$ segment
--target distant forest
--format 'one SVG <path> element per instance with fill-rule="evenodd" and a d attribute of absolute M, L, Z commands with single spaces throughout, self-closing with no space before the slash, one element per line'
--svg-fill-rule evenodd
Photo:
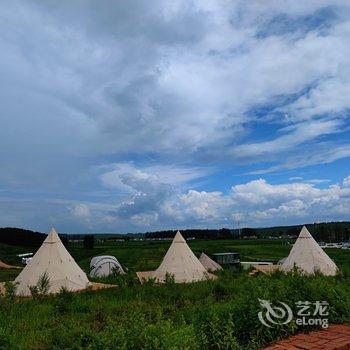
<path fill-rule="evenodd" d="M 241 230 L 224 228 L 220 229 L 197 229 L 181 230 L 181 232 L 186 239 L 190 238 L 203 239 L 231 239 L 247 237 L 248 238 L 255 237 L 259 238 L 293 236 L 298 236 L 303 225 L 295 225 L 293 226 L 282 226 L 263 228 L 242 228 Z M 350 222 L 328 222 L 324 223 L 305 224 L 315 239 L 319 241 L 332 242 L 346 241 L 350 240 Z M 165 231 L 149 232 L 144 234 L 146 239 L 169 238 L 173 238 L 176 232 L 175 230 L 169 230 Z"/>
<path fill-rule="evenodd" d="M 331 242 L 350 241 L 350 221 L 343 222 L 329 222 L 309 224 L 305 225 L 313 236 L 317 241 Z M 295 226 L 282 226 L 278 227 L 262 228 L 256 229 L 258 236 L 262 237 L 273 236 L 285 236 L 283 235 L 297 236 L 300 232 L 303 225 L 297 225 Z"/>
<path fill-rule="evenodd" d="M 227 239 L 236 238 L 237 234 L 235 230 L 231 230 L 227 228 L 220 229 L 193 229 L 181 230 L 181 234 L 183 235 L 185 239 L 193 238 L 198 239 Z M 147 239 L 172 238 L 173 238 L 177 231 L 178 230 L 166 230 L 168 231 L 147 232 L 144 237 Z"/>
<path fill-rule="evenodd" d="M 0 228 L 0 243 L 11 245 L 27 247 L 39 247 L 46 238 L 47 234 L 42 233 L 24 229 L 18 228 L 4 227 L 6 228 Z M 66 235 L 59 235 L 62 241 L 65 246 L 68 242 Z"/>
<path fill-rule="evenodd" d="M 254 238 L 283 237 L 296 237 L 300 232 L 302 225 L 295 225 L 293 226 L 280 226 L 264 228 L 242 228 L 241 230 L 224 228 L 218 229 L 193 229 L 181 230 L 181 232 L 186 239 L 192 238 L 199 239 L 231 239 Z M 331 242 L 350 241 L 350 222 L 327 222 L 325 223 L 305 224 L 313 236 L 318 241 Z M 0 243 L 12 245 L 17 245 L 25 247 L 39 247 L 45 239 L 46 234 L 23 229 L 6 227 L 7 228 L 0 228 Z M 174 237 L 176 230 L 161 231 L 133 234 L 95 234 L 95 238 L 111 240 L 120 239 L 129 240 L 135 238 L 158 239 L 168 238 L 170 239 Z M 87 236 L 93 236 L 81 234 L 77 235 L 73 234 L 64 234 L 59 236 L 65 246 L 69 240 L 80 239 L 85 241 Z"/>

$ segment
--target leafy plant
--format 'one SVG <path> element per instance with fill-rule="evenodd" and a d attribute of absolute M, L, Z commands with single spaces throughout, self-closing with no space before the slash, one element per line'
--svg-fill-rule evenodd
<path fill-rule="evenodd" d="M 174 274 L 169 273 L 167 272 L 165 276 L 165 281 L 164 281 L 166 285 L 171 285 L 175 284 L 175 278 Z"/>
<path fill-rule="evenodd" d="M 28 286 L 29 289 L 32 297 L 35 299 L 45 296 L 49 293 L 50 287 L 50 279 L 47 272 L 45 271 L 39 278 L 37 284 L 32 286 Z"/>
<path fill-rule="evenodd" d="M 47 295 L 49 291 L 50 287 L 50 279 L 47 272 L 46 272 L 40 276 L 37 285 L 39 294 L 42 295 Z"/>
<path fill-rule="evenodd" d="M 5 291 L 5 298 L 12 301 L 15 299 L 17 287 L 18 283 L 17 283 L 10 281 L 6 281 L 4 285 Z"/>

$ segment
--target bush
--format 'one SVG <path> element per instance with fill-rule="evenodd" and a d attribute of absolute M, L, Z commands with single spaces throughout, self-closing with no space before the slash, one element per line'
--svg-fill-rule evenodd
<path fill-rule="evenodd" d="M 165 284 L 170 285 L 176 284 L 175 283 L 175 277 L 174 275 L 167 272 L 165 276 Z"/>
<path fill-rule="evenodd" d="M 58 314 L 68 313 L 71 309 L 71 305 L 74 299 L 75 295 L 66 288 L 62 287 L 57 295 L 53 300 L 53 305 L 54 311 Z"/>
<path fill-rule="evenodd" d="M 15 299 L 17 287 L 17 283 L 10 281 L 6 281 L 4 285 L 5 291 L 5 298 L 8 300 L 12 301 Z"/>
<path fill-rule="evenodd" d="M 328 300 L 330 307 L 329 323 L 350 321 L 350 279 L 345 274 L 333 277 L 316 276 L 304 276 L 296 271 L 290 274 L 276 273 L 271 276 L 248 277 L 245 273 L 233 273 L 223 271 L 219 280 L 187 284 L 175 284 L 171 282 L 158 285 L 148 283 L 141 285 L 127 282 L 132 276 L 125 276 L 118 288 L 102 290 L 94 292 L 83 292 L 75 294 L 63 289 L 55 296 L 40 299 L 40 303 L 33 300 L 23 300 L 17 303 L 6 303 L 6 307 L 0 307 L 0 334 L 2 339 L 0 347 L 6 349 L 16 348 L 23 349 L 29 348 L 110 349 L 257 349 L 276 339 L 284 338 L 296 332 L 306 330 L 306 328 L 296 326 L 293 322 L 273 328 L 268 328 L 262 325 L 257 316 L 261 309 L 259 299 L 285 302 L 293 308 L 296 301 L 307 301 Z"/>
<path fill-rule="evenodd" d="M 28 286 L 29 289 L 32 297 L 33 297 L 33 299 L 41 298 L 42 297 L 48 295 L 50 288 L 50 279 L 46 271 L 39 277 L 37 284 L 32 286 Z"/>

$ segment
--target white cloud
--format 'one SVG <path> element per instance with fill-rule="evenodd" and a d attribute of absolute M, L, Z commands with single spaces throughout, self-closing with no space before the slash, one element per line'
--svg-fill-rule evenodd
<path fill-rule="evenodd" d="M 190 218 L 192 217 L 197 220 L 202 220 L 207 223 L 211 221 L 215 221 L 220 220 L 225 216 L 226 211 L 229 206 L 230 202 L 231 202 L 229 198 L 225 198 L 221 192 L 209 192 L 203 191 L 199 192 L 194 190 L 190 190 L 185 194 L 181 196 L 180 200 L 181 200 L 180 204 L 184 209 L 185 215 Z"/>
<path fill-rule="evenodd" d="M 303 177 L 297 176 L 292 176 L 294 177 L 290 177 L 289 180 L 292 181 L 296 181 L 303 180 Z"/>
<path fill-rule="evenodd" d="M 90 223 L 91 215 L 90 209 L 86 204 L 80 203 L 78 204 L 76 204 L 70 207 L 71 213 L 75 219 L 86 221 L 88 223 Z"/>
<path fill-rule="evenodd" d="M 305 182 L 311 183 L 313 184 L 317 184 L 328 183 L 331 181 L 328 179 L 310 179 L 312 180 L 306 180 Z"/>
<path fill-rule="evenodd" d="M 136 168 L 130 167 L 128 174 L 120 173 L 120 180 L 134 189 L 136 194 L 130 195 L 129 199 L 120 204 L 115 211 L 115 215 L 121 220 L 131 220 L 135 225 L 161 227 L 166 223 L 175 227 L 188 225 L 206 227 L 232 226 L 237 224 L 237 220 L 247 226 L 270 225 L 281 223 L 310 222 L 324 220 L 345 219 L 350 207 L 350 193 L 348 177 L 344 179 L 343 184 L 332 184 L 324 188 L 320 188 L 316 186 L 329 180 L 319 179 L 305 180 L 297 178 L 288 183 L 272 184 L 263 179 L 259 179 L 236 185 L 227 193 L 216 191 L 199 191 L 192 189 L 182 192 L 174 189 L 174 187 L 143 171 L 140 177 Z"/>
<path fill-rule="evenodd" d="M 131 216 L 131 221 L 137 225 L 142 226 L 149 226 L 156 223 L 158 219 L 158 214 L 154 212 L 153 213 L 137 214 Z"/>
<path fill-rule="evenodd" d="M 291 156 L 284 160 L 278 165 L 272 166 L 271 167 L 250 172 L 250 174 L 255 175 L 259 174 L 270 173 L 278 171 L 285 169 L 294 169 L 311 166 L 318 164 L 328 164 L 340 159 L 350 157 L 350 145 L 345 145 L 337 147 L 333 147 L 327 143 L 322 143 L 324 144 L 320 144 L 318 149 L 313 149 L 307 147 L 303 148 L 303 153 L 301 154 Z"/>
<path fill-rule="evenodd" d="M 279 155 L 301 144 L 312 141 L 318 137 L 339 132 L 342 125 L 341 121 L 335 120 L 330 121 L 315 121 L 311 123 L 308 122 L 297 124 L 287 129 L 289 133 L 270 141 L 250 144 L 246 144 L 233 148 L 233 155 L 237 158 L 245 158 L 263 156 Z"/>
<path fill-rule="evenodd" d="M 343 186 L 350 186 L 350 174 L 349 176 L 345 178 L 343 182 Z"/>
<path fill-rule="evenodd" d="M 176 187 L 188 186 L 188 184 L 196 181 L 210 174 L 212 170 L 207 168 L 201 168 L 180 166 L 168 165 L 160 165 L 137 167 L 131 163 L 116 163 L 108 165 L 99 168 L 104 171 L 100 176 L 103 185 L 112 188 L 123 190 L 130 190 L 131 187 L 122 182 L 122 176 L 123 174 L 132 172 L 136 176 L 140 178 L 147 178 L 151 176 L 160 181 L 166 183 L 168 183 Z"/>
<path fill-rule="evenodd" d="M 230 194 L 226 195 L 216 192 L 209 193 L 203 192 L 190 191 L 182 197 L 182 202 L 186 207 L 185 211 L 192 214 L 199 220 L 205 219 L 207 224 L 213 223 L 220 224 L 227 222 L 231 222 L 231 217 L 236 221 L 239 219 L 245 225 L 249 226 L 266 225 L 272 225 L 280 223 L 311 222 L 324 220 L 341 219 L 347 219 L 346 212 L 350 211 L 350 190 L 345 185 L 348 181 L 344 180 L 344 186 L 332 185 L 324 189 L 319 189 L 312 183 L 299 182 L 274 185 L 270 184 L 263 179 L 259 179 L 244 184 L 233 186 Z"/>
<path fill-rule="evenodd" d="M 233 213 L 239 213 L 241 201 L 249 208 L 249 217 L 268 218 L 279 212 L 288 218 L 288 208 L 299 217 L 303 212 L 320 216 L 317 205 L 334 205 L 327 213 L 344 213 L 347 207 L 345 187 L 320 189 L 304 180 L 288 185 L 274 185 L 258 180 L 235 186 L 230 194 L 216 191 L 203 191 L 203 180 L 217 171 L 223 172 L 232 165 L 254 164 L 254 175 L 321 164 L 329 164 L 339 159 L 350 157 L 349 133 L 350 55 L 350 7 L 348 1 L 279 2 L 237 1 L 233 2 L 201 1 L 139 1 L 132 6 L 124 2 L 106 1 L 100 4 L 89 0 L 81 2 L 62 1 L 58 7 L 49 2 L 20 1 L 0 4 L 0 73 L 2 80 L 0 89 L 1 117 L 0 140 L 0 163 L 5 164 L 0 175 L 0 185 L 8 190 L 11 198 L 39 195 L 47 199 L 68 196 L 70 204 L 78 204 L 72 209 L 71 218 L 86 223 L 89 215 L 111 226 L 126 229 L 128 224 L 169 225 L 176 223 L 206 223 L 230 222 Z M 23 213 L 17 214 L 18 222 L 36 226 L 38 221 L 46 222 L 46 216 L 65 225 L 63 210 L 57 214 L 54 208 L 41 210 L 37 203 L 28 209 L 21 205 Z M 7 213 L 8 222 L 14 223 L 13 213 Z M 26 221 L 20 217 L 27 210 Z"/>
<path fill-rule="evenodd" d="M 122 4 L 107 1 L 96 10 L 96 5 L 90 1 L 77 4 L 66 2 L 59 9 L 51 5 L 26 2 L 2 8 L 3 15 L 8 19 L 2 25 L 0 45 L 4 53 L 1 64 L 5 90 L 3 106 L 7 129 L 0 139 L 6 145 L 13 129 L 21 139 L 21 145 L 41 154 L 45 151 L 68 155 L 122 154 L 126 152 L 167 154 L 174 158 L 178 153 L 197 158 L 204 154 L 218 154 L 226 158 L 232 157 L 232 149 L 226 146 L 237 142 L 240 153 L 233 156 L 253 155 L 278 149 L 283 152 L 307 140 L 340 131 L 339 120 L 318 121 L 313 119 L 324 113 L 342 113 L 350 106 L 347 97 L 350 46 L 347 39 L 349 7 L 345 0 L 332 8 L 321 2 L 300 6 L 281 6 L 273 2 L 262 6 L 245 2 L 219 4 L 196 2 L 182 6 L 180 2 L 171 5 L 161 2 L 139 2 L 132 11 Z M 288 112 L 288 119 L 278 117 L 278 122 L 287 125 L 307 119 L 308 125 L 297 125 L 280 138 L 273 135 L 265 143 L 255 143 L 241 138 L 249 133 L 249 123 L 257 118 L 250 111 L 260 105 L 273 104 L 275 97 L 296 94 L 309 86 L 310 91 L 300 96 L 295 102 L 286 102 L 276 110 Z M 257 35 L 274 22 L 283 28 L 294 21 L 303 25 L 305 33 L 295 36 L 295 29 L 272 32 L 262 36 Z M 318 11 L 328 12 L 332 21 L 327 29 L 317 27 L 307 16 L 317 15 Z M 261 122 L 269 122 L 268 115 L 261 117 Z M 20 105 L 14 102 L 19 98 L 23 101 Z M 28 110 L 31 116 L 30 121 L 25 115 Z M 325 14 L 319 22 L 328 20 Z"/>

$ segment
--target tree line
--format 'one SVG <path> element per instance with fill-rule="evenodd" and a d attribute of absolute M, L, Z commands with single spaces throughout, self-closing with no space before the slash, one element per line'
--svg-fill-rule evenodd
<path fill-rule="evenodd" d="M 189 229 L 181 230 L 181 233 L 185 239 L 193 238 L 198 239 L 229 239 L 234 237 L 234 232 L 232 232 L 236 230 L 231 230 L 227 228 L 223 228 L 219 229 Z M 174 237 L 177 231 L 178 230 L 168 230 L 164 231 L 149 232 L 145 233 L 145 239 L 161 239 L 166 238 L 170 239 Z"/>
<path fill-rule="evenodd" d="M 251 238 L 284 237 L 284 236 L 293 237 L 297 237 L 303 225 L 294 225 L 292 226 L 280 226 L 264 228 L 253 228 L 245 227 L 240 230 L 236 229 L 223 228 L 219 229 L 190 229 L 180 230 L 185 239 L 237 239 L 246 237 Z M 324 222 L 322 223 L 306 224 L 309 231 L 317 241 L 331 242 L 350 241 L 350 222 Z M 0 243 L 28 247 L 39 247 L 46 238 L 46 234 L 29 230 L 18 228 L 6 227 L 0 229 Z M 163 230 L 165 231 L 147 232 L 144 234 L 119 234 L 115 235 L 111 234 L 107 236 L 112 237 L 116 236 L 128 240 L 134 238 L 157 239 L 172 239 L 175 235 L 177 230 Z M 85 249 L 93 249 L 96 236 L 91 234 L 83 235 L 73 235 L 59 234 L 64 245 L 67 245 L 70 239 L 81 239 Z"/>
<path fill-rule="evenodd" d="M 32 247 L 36 248 L 40 246 L 43 242 L 47 236 L 46 234 L 29 230 L 18 228 L 9 227 L 0 228 L 0 243 L 11 245 L 27 247 Z M 59 235 L 64 245 L 66 245 L 68 242 L 66 235 Z"/>
<path fill-rule="evenodd" d="M 222 228 L 220 229 L 191 229 L 181 230 L 182 235 L 187 239 L 189 238 L 202 239 L 236 239 L 245 237 L 250 238 L 287 237 L 294 237 L 298 236 L 303 225 L 295 225 L 291 226 L 282 226 L 263 228 L 254 228 L 246 227 L 239 230 L 235 229 Z M 319 241 L 331 242 L 350 241 L 350 222 L 324 222 L 322 223 L 306 224 L 308 229 L 315 239 Z M 144 234 L 146 239 L 154 239 L 173 238 L 177 230 L 166 230 L 164 231 L 148 232 Z"/>

